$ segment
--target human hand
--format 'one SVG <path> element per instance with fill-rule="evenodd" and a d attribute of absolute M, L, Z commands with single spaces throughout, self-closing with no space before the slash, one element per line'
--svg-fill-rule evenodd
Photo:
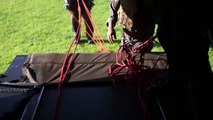
<path fill-rule="evenodd" d="M 107 37 L 109 42 L 112 43 L 113 43 L 114 39 L 116 39 L 116 33 L 114 29 L 115 28 L 108 28 Z"/>

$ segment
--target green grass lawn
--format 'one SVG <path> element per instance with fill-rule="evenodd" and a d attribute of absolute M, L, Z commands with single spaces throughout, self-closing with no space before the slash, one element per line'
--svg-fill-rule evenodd
<path fill-rule="evenodd" d="M 1 5 L 0 8 L 0 38 L 1 42 L 0 49 L 0 73 L 4 73 L 9 66 L 16 55 L 20 55 L 36 53 L 66 53 L 73 39 L 73 34 L 71 30 L 70 21 L 70 14 L 63 8 L 64 0 L 16 0 L 0 0 Z M 111 51 L 117 51 L 120 41 L 118 40 L 112 44 L 108 43 L 106 37 L 107 30 L 106 25 L 107 18 L 109 14 L 109 0 L 95 0 L 95 5 L 91 12 L 96 25 L 102 36 L 106 44 Z M 79 44 L 76 52 L 81 53 L 90 53 L 97 52 L 97 47 L 94 45 L 88 45 L 85 40 L 85 43 Z M 153 51 L 163 51 L 160 45 L 156 43 Z M 213 50 L 211 47 L 210 54 L 210 59 L 213 67 Z M 118 25 L 116 28 L 118 39 L 120 35 L 120 28 Z M 82 31 L 82 39 L 85 39 L 84 31 Z"/>

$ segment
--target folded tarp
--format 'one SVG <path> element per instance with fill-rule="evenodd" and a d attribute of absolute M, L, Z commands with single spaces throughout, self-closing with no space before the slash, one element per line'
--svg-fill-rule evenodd
<path fill-rule="evenodd" d="M 71 65 L 70 69 L 68 73 L 68 78 L 65 82 L 72 82 L 90 80 L 109 80 L 111 79 L 108 74 L 109 74 L 109 67 L 110 65 L 115 63 L 116 59 L 116 53 L 78 53 L 73 57 L 73 61 Z M 27 59 L 23 66 L 22 71 L 21 81 L 27 83 L 58 83 L 62 68 L 62 67 L 65 57 L 66 54 L 56 53 L 48 53 L 44 54 L 31 54 L 27 56 Z M 157 52 L 155 53 L 147 53 L 143 56 L 144 58 L 144 65 L 150 66 L 150 68 L 153 68 L 152 77 L 156 77 L 156 79 L 161 79 L 165 77 L 167 66 L 166 53 Z M 121 77 L 126 74 L 125 70 L 119 72 L 119 76 L 121 76 Z M 136 61 L 139 59 L 139 55 L 136 55 L 135 59 Z M 70 58 L 72 54 L 69 54 L 69 60 L 72 59 Z"/>
<path fill-rule="evenodd" d="M 152 120 L 153 119 L 161 120 L 164 119 L 157 101 L 152 95 L 149 94 L 143 95 L 143 89 L 136 86 L 131 88 L 125 84 L 121 84 L 115 87 L 111 84 L 111 78 L 108 74 L 110 65 L 114 64 L 116 60 L 115 53 L 80 53 L 75 55 L 74 59 L 69 72 L 72 75 L 65 81 L 71 84 L 64 84 L 61 94 L 59 107 L 57 113 L 55 113 L 57 106 L 56 102 L 58 98 L 58 89 L 57 84 L 47 84 L 50 83 L 58 83 L 62 66 L 65 58 L 65 54 L 53 53 L 49 53 L 47 54 L 34 54 L 28 55 L 22 69 L 22 75 L 20 81 L 17 83 L 4 83 L 5 85 L 0 86 L 0 106 L 1 111 L 0 118 L 4 120 L 11 119 L 18 119 L 25 120 L 34 119 L 45 120 L 54 119 L 55 114 L 57 119 L 68 120 L 125 120 L 143 120 L 148 111 Z M 144 56 L 144 64 L 152 68 L 151 77 L 158 80 L 164 79 L 166 75 L 167 65 L 166 57 L 165 53 L 146 53 Z M 121 79 L 126 74 L 126 70 L 119 72 Z M 34 86 L 30 83 L 40 84 Z M 137 55 L 136 61 L 140 58 Z M 144 101 L 139 100 L 143 97 Z M 146 107 L 147 111 L 144 111 Z M 108 82 L 101 82 L 106 81 Z"/>

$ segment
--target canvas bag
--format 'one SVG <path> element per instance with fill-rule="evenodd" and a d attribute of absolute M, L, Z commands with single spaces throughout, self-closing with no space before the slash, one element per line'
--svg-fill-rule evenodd
<path fill-rule="evenodd" d="M 116 53 L 77 53 L 74 58 L 73 63 L 70 68 L 69 75 L 70 75 L 68 79 L 64 82 L 76 82 L 80 81 L 97 80 L 101 81 L 111 80 L 111 79 L 108 74 L 109 72 L 109 65 L 115 63 L 116 57 L 115 58 Z M 32 54 L 28 55 L 26 61 L 23 66 L 22 71 L 22 75 L 20 79 L 22 82 L 29 83 L 58 83 L 60 75 L 63 62 L 66 54 L 56 53 L 47 53 L 45 54 Z M 166 57 L 164 53 L 148 53 L 144 55 L 145 63 L 151 67 L 155 66 L 154 70 L 157 71 L 162 70 L 164 71 L 167 66 L 166 59 Z M 120 75 L 123 80 L 122 76 L 124 76 L 126 72 L 125 70 L 119 72 L 119 77 Z M 165 77 L 165 75 L 161 73 L 157 72 L 153 72 L 156 74 L 160 74 L 158 75 L 152 75 L 154 76 L 158 76 Z M 161 60 L 156 63 L 157 59 L 158 59 L 161 58 Z M 73 54 L 69 54 L 70 57 Z"/>
<path fill-rule="evenodd" d="M 22 70 L 23 74 L 21 78 L 22 81 L 33 83 L 57 83 L 59 79 L 62 66 L 66 54 L 54 53 L 49 53 L 45 54 L 34 54 L 28 55 L 27 59 Z M 70 72 L 71 76 L 69 80 L 67 82 L 79 81 L 86 80 L 91 80 L 103 78 L 107 78 L 108 76 L 108 70 L 107 66 L 112 63 L 114 62 L 114 54 L 106 54 L 104 53 L 100 54 L 96 54 L 84 53 L 86 54 L 80 53 L 76 53 L 73 61 L 73 65 L 71 65 Z M 69 57 L 72 55 L 70 53 Z"/>

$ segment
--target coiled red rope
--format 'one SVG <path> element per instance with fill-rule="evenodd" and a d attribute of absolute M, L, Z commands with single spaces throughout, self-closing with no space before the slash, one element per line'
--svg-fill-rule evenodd
<path fill-rule="evenodd" d="M 109 68 L 109 75 L 112 79 L 113 85 L 115 86 L 120 82 L 125 81 L 129 87 L 137 87 L 138 95 L 139 99 L 144 110 L 144 118 L 145 120 L 149 120 L 149 114 L 148 107 L 144 98 L 146 97 L 147 91 L 150 86 L 152 82 L 149 72 L 150 72 L 152 68 L 150 66 L 144 65 L 144 60 L 143 56 L 145 53 L 144 49 L 145 50 L 150 44 L 152 44 L 156 36 L 152 36 L 142 44 L 135 48 L 134 49 L 130 47 L 125 50 L 124 52 L 121 46 L 116 54 L 116 59 L 115 63 L 110 65 Z M 119 73 L 122 73 L 125 72 L 124 78 L 122 79 L 119 75 Z M 139 58 L 136 59 L 137 55 L 139 55 Z"/>
<path fill-rule="evenodd" d="M 119 81 L 119 76 L 118 76 L 121 71 L 125 71 L 126 73 L 124 79 L 130 87 L 133 86 L 137 85 L 138 96 L 144 110 L 145 115 L 144 113 L 145 120 L 149 120 L 149 115 L 148 108 L 145 102 L 146 91 L 149 86 L 150 86 L 151 82 L 149 75 L 149 70 L 152 69 L 152 68 L 143 64 L 144 62 L 143 56 L 145 52 L 144 49 L 151 44 L 156 37 L 157 36 L 152 36 L 146 41 L 135 49 L 129 48 L 128 47 L 128 52 L 122 51 L 121 47 L 116 54 L 116 62 L 113 64 L 109 66 L 109 75 L 112 79 L 114 87 Z M 62 64 L 61 72 L 58 85 L 58 92 L 57 96 L 56 107 L 54 117 L 53 119 L 56 120 L 57 118 L 57 114 L 60 106 L 60 102 L 62 94 L 62 87 L 64 82 L 67 78 L 67 74 L 69 73 L 70 69 L 70 67 L 73 63 L 77 46 L 76 44 L 73 52 L 70 57 L 70 52 L 73 45 L 73 43 L 75 39 L 79 40 L 80 36 L 80 32 L 81 28 L 81 18 L 79 22 L 77 18 L 78 17 L 82 18 L 81 15 L 81 10 L 79 0 L 77 0 L 79 15 L 80 16 L 74 16 L 74 19 L 79 23 L 76 36 L 75 37 L 70 46 L 64 59 L 63 66 Z M 99 49 L 99 52 L 104 53 L 110 52 L 109 51 L 109 50 L 105 44 L 103 39 L 100 34 L 97 27 L 95 25 L 94 20 L 93 20 L 87 7 L 83 0 L 82 1 L 83 5 L 89 17 L 91 22 L 95 29 L 94 32 L 94 36 L 89 36 L 92 39 Z M 91 33 L 92 29 L 85 20 L 84 20 Z M 136 56 L 138 55 L 138 51 L 140 54 L 139 60 L 136 60 Z M 86 31 L 88 35 L 90 35 L 87 30 Z"/>

